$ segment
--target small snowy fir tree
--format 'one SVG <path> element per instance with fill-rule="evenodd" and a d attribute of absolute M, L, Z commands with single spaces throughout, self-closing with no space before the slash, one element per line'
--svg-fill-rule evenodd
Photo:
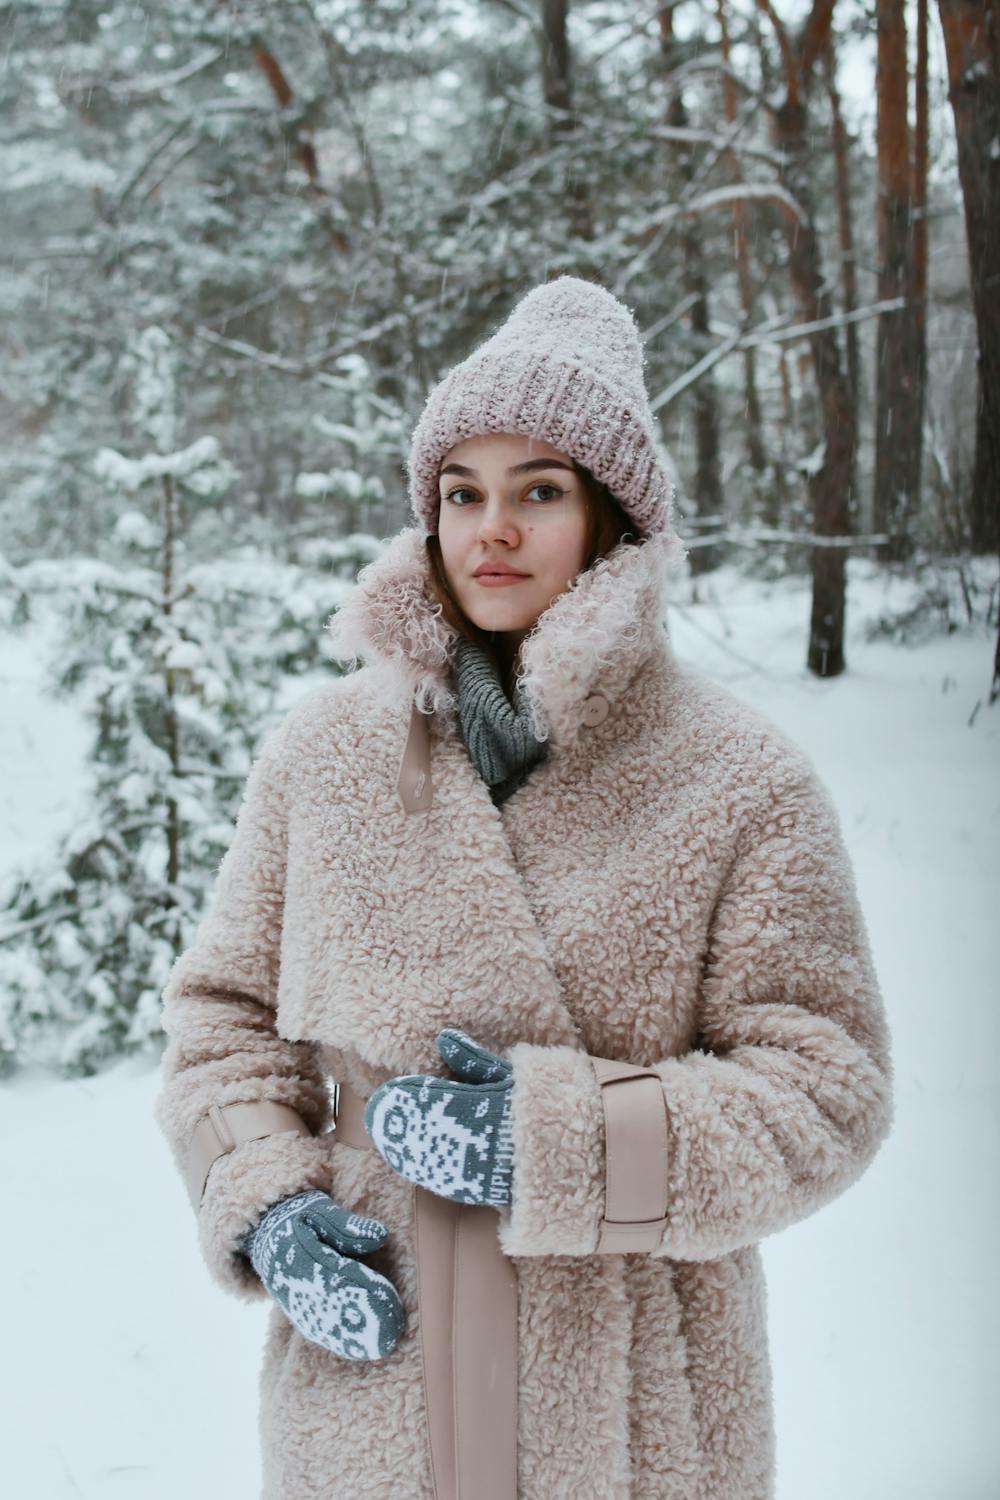
<path fill-rule="evenodd" d="M 104 448 L 97 454 L 96 471 L 120 494 L 155 497 L 156 505 L 122 511 L 115 531 L 124 562 L 38 562 L 5 573 L 1 585 L 7 624 L 25 624 L 39 610 L 55 611 L 60 629 L 51 686 L 57 694 L 76 696 L 92 729 L 87 810 L 43 867 L 19 870 L 0 899 L 0 1074 L 28 1061 L 70 1076 L 93 1073 L 116 1056 L 161 1047 L 160 998 L 173 959 L 192 938 L 233 831 L 235 816 L 256 745 L 279 709 L 280 688 L 289 677 L 334 670 L 324 658 L 322 625 L 349 589 L 358 565 L 378 552 L 378 542 L 359 534 L 325 547 L 321 571 L 256 557 L 184 566 L 183 507 L 214 504 L 230 485 L 234 473 L 211 436 L 177 447 L 174 358 L 167 335 L 157 327 L 146 329 L 131 351 L 136 428 L 152 445 L 138 460 Z"/>

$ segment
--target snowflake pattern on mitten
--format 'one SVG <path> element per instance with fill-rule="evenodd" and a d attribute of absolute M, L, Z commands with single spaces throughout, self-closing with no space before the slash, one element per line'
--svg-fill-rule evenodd
<path fill-rule="evenodd" d="M 255 1229 L 244 1238 L 243 1247 L 261 1280 L 302 1336 L 347 1359 L 376 1360 L 391 1352 L 405 1328 L 405 1312 L 396 1289 L 386 1277 L 354 1257 L 382 1247 L 389 1233 L 380 1220 L 348 1212 L 321 1190 L 309 1190 L 280 1201 L 264 1214 Z"/>
<path fill-rule="evenodd" d="M 437 1047 L 452 1070 L 463 1076 L 460 1082 L 432 1075 L 403 1075 L 387 1080 L 372 1093 L 365 1106 L 364 1124 L 375 1146 L 394 1170 L 410 1181 L 457 1202 L 503 1206 L 511 1203 L 513 1160 L 512 1125 L 513 1070 L 511 1064 L 457 1028 L 447 1028 L 438 1034 Z"/>

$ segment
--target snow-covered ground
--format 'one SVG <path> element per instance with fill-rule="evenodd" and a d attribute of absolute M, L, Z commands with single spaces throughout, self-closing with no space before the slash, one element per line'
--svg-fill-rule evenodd
<path fill-rule="evenodd" d="M 906 591 L 852 562 L 848 612 L 848 672 L 838 680 L 819 682 L 804 669 L 809 590 L 797 579 L 764 587 L 722 569 L 692 603 L 682 590 L 669 618 L 675 652 L 762 708 L 811 752 L 838 804 L 872 938 L 894 1039 L 896 1122 L 892 1135 L 860 1183 L 812 1218 L 765 1242 L 779 1456 L 778 1500 L 995 1500 L 1000 1491 L 1000 1449 L 994 1439 L 1000 1384 L 998 1059 L 999 1055 L 1000 706 L 987 707 L 992 641 L 986 633 L 937 638 L 913 648 L 863 640 L 862 624 Z M 255 1387 L 268 1304 L 243 1305 L 214 1287 L 199 1257 L 189 1205 L 151 1114 L 158 1079 L 152 1063 L 132 1061 L 93 1079 L 68 1083 L 24 1074 L 0 1087 L 0 1176 L 5 1232 L 2 1240 L 0 1490 L 8 1500 L 250 1498 L 259 1492 Z M 3 863 L 8 866 L 57 830 L 78 794 L 83 736 L 72 708 L 39 699 L 35 645 L 0 638 Z"/>

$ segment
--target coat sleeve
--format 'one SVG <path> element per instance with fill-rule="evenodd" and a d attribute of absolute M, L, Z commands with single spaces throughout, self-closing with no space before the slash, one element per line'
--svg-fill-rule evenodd
<path fill-rule="evenodd" d="M 892 1071 L 888 1030 L 854 878 L 833 802 L 804 754 L 786 755 L 761 810 L 749 820 L 714 906 L 701 987 L 699 1049 L 653 1062 L 663 1090 L 668 1142 L 666 1228 L 651 1256 L 686 1260 L 713 1259 L 757 1241 L 815 1212 L 854 1182 L 870 1162 L 892 1125 Z M 513 1202 L 500 1221 L 499 1242 L 509 1255 L 595 1253 L 604 1206 L 605 1128 L 600 1085 L 584 1051 L 519 1043 L 512 1046 Z"/>
<path fill-rule="evenodd" d="M 275 1134 L 240 1144 L 211 1164 L 197 1217 L 197 1231 L 202 1252 L 212 1277 L 225 1289 L 248 1301 L 268 1295 L 237 1243 L 271 1204 L 306 1187 L 329 1190 L 329 1142 L 316 1135 L 330 1119 L 331 1105 L 326 1079 L 314 1043 L 283 1039 L 276 1031 L 276 1004 L 285 885 L 287 820 L 283 773 L 287 770 L 289 719 L 284 720 L 265 741 L 248 776 L 232 842 L 220 866 L 208 912 L 199 925 L 192 944 L 174 961 L 163 995 L 162 1024 L 169 1040 L 161 1064 L 161 1087 L 155 1102 L 155 1116 L 183 1178 L 194 1128 L 212 1105 L 266 1100 L 288 1105 L 300 1115 L 314 1135 Z"/>

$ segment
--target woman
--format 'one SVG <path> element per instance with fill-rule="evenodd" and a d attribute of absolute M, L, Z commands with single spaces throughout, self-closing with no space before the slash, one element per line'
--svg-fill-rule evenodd
<path fill-rule="evenodd" d="M 456 1500 L 763 1500 L 774 1493 L 773 1419 L 759 1240 L 823 1206 L 860 1176 L 890 1128 L 890 1039 L 837 814 L 808 757 L 764 718 L 674 659 L 662 624 L 669 566 L 682 555 L 644 386 L 642 345 L 630 311 L 603 288 L 566 275 L 530 291 L 499 330 L 433 390 L 412 438 L 409 489 L 419 524 L 393 539 L 331 623 L 338 657 L 367 663 L 302 698 L 267 740 L 255 764 L 210 911 L 164 990 L 167 1048 L 158 1114 L 197 1209 L 199 1240 L 213 1277 L 241 1298 L 274 1296 L 260 1385 L 264 1500 Z"/>

